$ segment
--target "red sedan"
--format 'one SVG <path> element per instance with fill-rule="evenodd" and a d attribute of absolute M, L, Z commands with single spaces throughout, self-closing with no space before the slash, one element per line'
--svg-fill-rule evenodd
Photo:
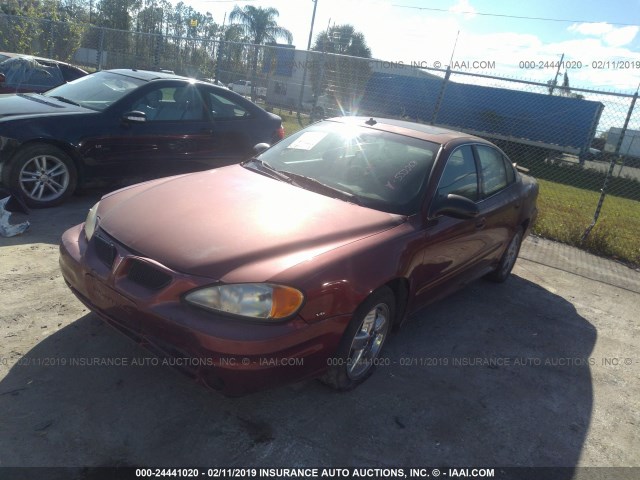
<path fill-rule="evenodd" d="M 396 120 L 351 117 L 323 121 L 298 132 L 242 164 L 143 183 L 107 195 L 91 209 L 85 222 L 63 233 L 60 262 L 64 278 L 74 293 L 104 320 L 203 383 L 230 395 L 315 376 L 341 391 L 364 381 L 373 371 L 392 326 L 401 324 L 417 309 L 482 276 L 501 282 L 507 279 L 516 260 L 520 246 L 536 218 L 538 187 L 533 179 L 517 171 L 503 152 L 483 139 L 452 131 Z"/>

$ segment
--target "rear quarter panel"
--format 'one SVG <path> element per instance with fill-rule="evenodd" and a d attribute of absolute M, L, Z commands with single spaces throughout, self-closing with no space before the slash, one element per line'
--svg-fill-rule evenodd
<path fill-rule="evenodd" d="M 521 225 L 526 224 L 524 236 L 528 235 L 534 225 L 538 215 L 537 200 L 539 193 L 539 186 L 536 180 L 532 177 L 518 172 L 520 191 L 520 197 L 523 203 L 519 223 Z"/>

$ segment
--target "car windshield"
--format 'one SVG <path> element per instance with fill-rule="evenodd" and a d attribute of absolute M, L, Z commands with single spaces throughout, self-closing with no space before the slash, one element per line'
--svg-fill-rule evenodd
<path fill-rule="evenodd" d="M 85 76 L 67 84 L 62 85 L 47 92 L 45 96 L 51 97 L 74 104 L 77 104 L 93 110 L 102 111 L 106 108 L 146 82 L 142 80 L 106 71 Z"/>
<path fill-rule="evenodd" d="M 422 192 L 439 148 L 438 144 L 406 136 L 338 122 L 324 121 L 309 127 L 285 139 L 260 155 L 258 159 L 269 167 L 289 176 L 293 184 L 322 194 L 348 200 L 353 197 L 354 203 L 388 212 L 409 215 L 418 212 Z M 332 195 L 336 191 L 345 195 Z"/>

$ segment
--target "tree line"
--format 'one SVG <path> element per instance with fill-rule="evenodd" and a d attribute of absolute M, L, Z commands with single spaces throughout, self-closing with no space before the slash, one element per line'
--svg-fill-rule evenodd
<path fill-rule="evenodd" d="M 224 25 L 216 22 L 210 12 L 201 13 L 183 2 L 174 4 L 166 0 L 4 0 L 0 7 L 0 38 L 0 50 L 34 54 L 73 62 L 74 53 L 81 47 L 108 54 L 95 62 L 99 68 L 132 68 L 149 69 L 168 68 L 182 74 L 204 78 L 218 78 L 225 83 L 243 77 L 255 78 L 261 70 L 265 55 L 259 45 L 282 43 L 291 45 L 293 37 L 290 31 L 278 23 L 279 11 L 272 7 L 235 6 Z M 371 52 L 363 35 L 351 25 L 334 25 L 316 35 L 312 51 L 371 58 Z M 312 72 L 317 87 L 330 87 L 339 84 L 348 85 L 352 74 L 367 75 L 357 63 L 342 59 L 333 64 L 332 71 Z"/>

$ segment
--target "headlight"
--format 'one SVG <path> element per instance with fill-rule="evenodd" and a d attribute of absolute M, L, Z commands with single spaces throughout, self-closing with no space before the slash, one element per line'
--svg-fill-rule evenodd
<path fill-rule="evenodd" d="M 90 209 L 87 215 L 85 222 L 84 229 L 87 240 L 91 239 L 94 233 L 97 226 L 98 221 L 97 212 L 99 201 Z"/>
<path fill-rule="evenodd" d="M 223 285 L 207 287 L 190 292 L 184 297 L 187 302 L 209 310 L 237 315 L 255 319 L 272 320 L 282 319 L 293 315 L 302 305 L 304 298 L 303 294 L 296 289 L 285 286 L 259 283 L 261 284 L 239 284 Z"/>

